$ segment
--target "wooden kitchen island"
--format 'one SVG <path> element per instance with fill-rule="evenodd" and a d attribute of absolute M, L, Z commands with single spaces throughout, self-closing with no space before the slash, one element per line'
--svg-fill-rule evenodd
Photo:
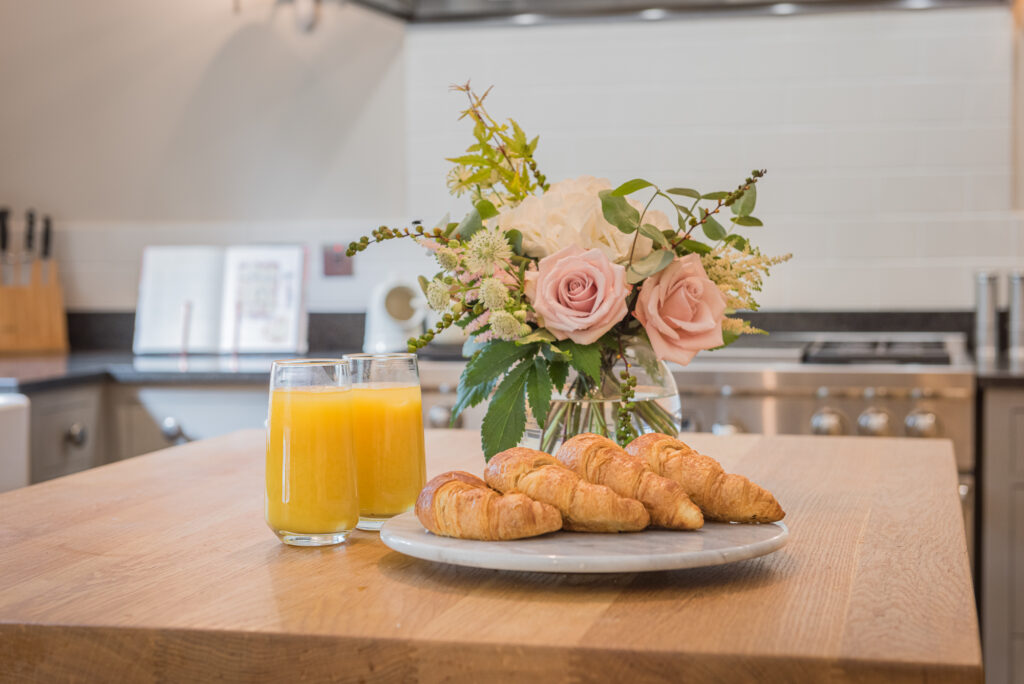
<path fill-rule="evenodd" d="M 181 446 L 0 495 L 0 681 L 459 681 L 463 682 L 538 681 L 776 681 L 981 682 L 982 676 L 979 638 L 951 446 L 943 441 L 889 439 L 694 435 L 686 441 L 772 490 L 787 512 L 789 545 L 765 557 L 705 569 L 612 575 L 534 574 L 463 568 L 414 559 L 389 550 L 371 533 L 355 532 L 346 545 L 323 549 L 293 548 L 282 545 L 263 523 L 263 432 L 250 431 Z M 483 471 L 477 432 L 427 431 L 428 475 L 454 468 Z"/>

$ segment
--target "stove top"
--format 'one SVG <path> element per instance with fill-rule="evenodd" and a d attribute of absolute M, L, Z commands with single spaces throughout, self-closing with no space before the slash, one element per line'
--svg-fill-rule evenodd
<path fill-rule="evenodd" d="M 884 340 L 845 341 L 824 341 L 809 343 L 804 352 L 803 363 L 845 364 L 865 363 L 950 365 L 951 361 L 951 354 L 945 342 L 938 340 L 896 341 Z"/>

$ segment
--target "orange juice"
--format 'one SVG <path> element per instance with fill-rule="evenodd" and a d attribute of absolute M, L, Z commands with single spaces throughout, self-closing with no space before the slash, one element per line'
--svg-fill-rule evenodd
<path fill-rule="evenodd" d="M 274 531 L 312 534 L 326 534 L 351 530 L 357 525 L 359 512 L 354 461 L 351 440 L 351 390 L 346 387 L 275 388 L 271 393 L 267 440 L 266 473 L 266 521 Z"/>
<path fill-rule="evenodd" d="M 419 385 L 402 385 L 394 383 L 371 383 L 353 386 L 351 393 L 353 443 L 358 475 L 360 517 L 375 519 L 386 518 L 412 509 L 419 492 L 425 484 L 424 437 L 422 422 L 421 394 Z"/>

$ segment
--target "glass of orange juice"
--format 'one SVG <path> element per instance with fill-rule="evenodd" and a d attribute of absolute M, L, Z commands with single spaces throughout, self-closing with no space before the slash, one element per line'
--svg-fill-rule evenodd
<path fill-rule="evenodd" d="M 343 360 L 300 359 L 274 362 L 271 373 L 269 409 L 267 432 L 265 513 L 267 524 L 284 543 L 299 546 L 323 546 L 341 543 L 356 525 L 359 517 L 355 458 L 352 441 L 352 392 L 349 363 Z"/>
<path fill-rule="evenodd" d="M 388 518 L 413 509 L 417 497 L 425 482 L 425 462 L 421 396 L 416 355 L 407 353 L 387 354 L 350 354 L 343 357 L 349 362 L 352 375 L 351 405 L 353 430 L 352 435 L 359 492 L 359 530 L 378 530 Z"/>

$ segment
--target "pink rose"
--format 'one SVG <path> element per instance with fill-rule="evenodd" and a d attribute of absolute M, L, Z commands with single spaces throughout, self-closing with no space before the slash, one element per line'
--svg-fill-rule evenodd
<path fill-rule="evenodd" d="M 726 307 L 726 297 L 708 277 L 697 254 L 690 254 L 677 259 L 666 268 L 643 282 L 634 314 L 644 327 L 658 358 L 686 365 L 701 350 L 711 349 L 723 345 L 722 324 Z"/>
<path fill-rule="evenodd" d="M 584 250 L 577 245 L 571 245 L 540 260 L 537 272 L 527 272 L 525 292 L 545 327 L 559 340 L 570 339 L 579 344 L 591 344 L 627 315 L 626 297 L 630 289 L 626 282 L 625 267 L 614 263 L 599 249 Z"/>

